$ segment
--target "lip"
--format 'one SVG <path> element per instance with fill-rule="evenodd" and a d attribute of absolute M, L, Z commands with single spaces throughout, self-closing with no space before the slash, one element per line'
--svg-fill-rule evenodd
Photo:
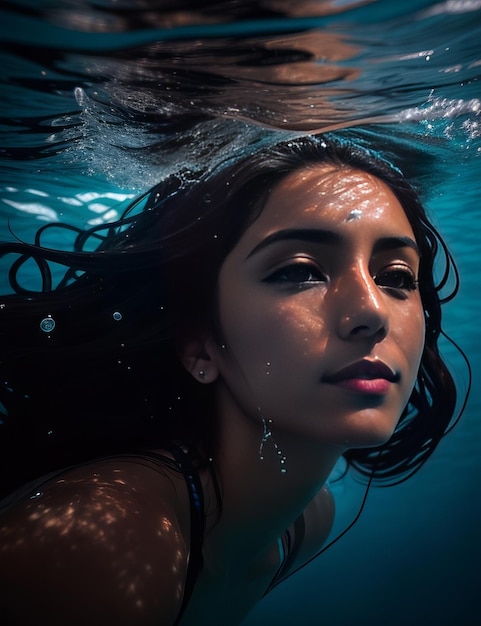
<path fill-rule="evenodd" d="M 382 395 L 386 394 L 389 390 L 392 384 L 399 382 L 400 375 L 392 370 L 388 365 L 379 360 L 372 361 L 367 359 L 364 359 L 351 364 L 331 374 L 326 374 L 322 379 L 323 382 L 337 386 L 344 389 L 358 393 Z"/>

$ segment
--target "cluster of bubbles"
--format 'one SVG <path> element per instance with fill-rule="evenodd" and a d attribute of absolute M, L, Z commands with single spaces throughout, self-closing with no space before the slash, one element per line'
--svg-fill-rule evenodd
<path fill-rule="evenodd" d="M 168 134 L 153 130 L 139 121 L 124 117 L 122 111 L 109 103 L 92 97 L 79 87 L 74 91 L 77 102 L 81 107 L 81 136 L 78 135 L 79 128 L 64 130 L 64 138 L 68 141 L 75 133 L 75 140 L 67 150 L 68 163 L 82 163 L 90 175 L 102 175 L 110 182 L 123 188 L 142 192 L 156 185 L 160 179 L 184 170 L 195 172 L 205 169 L 207 161 L 212 169 L 234 155 L 244 154 L 291 135 L 286 132 L 267 130 L 259 125 L 233 119 L 203 119 L 183 131 L 181 143 L 176 144 Z"/>

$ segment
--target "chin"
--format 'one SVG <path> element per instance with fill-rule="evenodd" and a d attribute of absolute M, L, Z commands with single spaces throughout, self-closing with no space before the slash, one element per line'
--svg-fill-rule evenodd
<path fill-rule="evenodd" d="M 383 445 L 391 438 L 395 430 L 398 420 L 383 420 L 377 419 L 375 420 L 366 420 L 356 428 L 353 428 L 350 432 L 346 432 L 344 440 L 347 449 L 352 449 L 376 447 Z"/>

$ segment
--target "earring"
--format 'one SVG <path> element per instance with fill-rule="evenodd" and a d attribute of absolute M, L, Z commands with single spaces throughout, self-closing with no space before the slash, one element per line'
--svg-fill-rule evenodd
<path fill-rule="evenodd" d="M 206 374 L 204 370 L 199 370 L 198 374 L 199 378 L 199 379 L 203 381 L 205 378 Z"/>
<path fill-rule="evenodd" d="M 259 448 L 259 458 L 262 462 L 264 459 L 264 447 L 266 443 L 270 440 L 272 440 L 274 450 L 278 457 L 280 465 L 280 470 L 281 474 L 287 474 L 286 463 L 287 459 L 281 450 L 278 445 L 272 438 L 272 433 L 271 428 L 272 420 L 270 419 L 266 420 L 266 418 L 262 416 L 261 420 L 262 420 L 263 431 Z"/>

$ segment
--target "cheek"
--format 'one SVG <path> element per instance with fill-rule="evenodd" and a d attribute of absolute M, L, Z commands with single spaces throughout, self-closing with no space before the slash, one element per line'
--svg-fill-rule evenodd
<path fill-rule="evenodd" d="M 285 362 L 294 361 L 311 350 L 315 343 L 316 349 L 320 348 L 319 343 L 325 340 L 325 325 L 321 316 L 313 314 L 309 308 L 299 303 L 266 302 L 259 298 L 253 298 L 250 306 L 246 307 L 239 302 L 228 303 L 221 309 L 221 323 L 226 344 L 236 355 L 252 362 L 256 358 L 263 361 L 267 360 L 272 363 L 275 358 L 281 359 Z"/>
<path fill-rule="evenodd" d="M 400 321 L 398 333 L 397 341 L 405 353 L 406 359 L 410 367 L 411 375 L 414 384 L 419 368 L 424 348 L 425 338 L 425 326 L 424 313 L 421 304 L 413 310 L 407 311 Z"/>
<path fill-rule="evenodd" d="M 425 325 L 424 314 L 423 312 L 419 315 L 418 324 L 418 337 L 417 350 L 416 357 L 417 359 L 416 376 L 419 369 L 422 356 L 424 350 L 425 340 Z"/>
<path fill-rule="evenodd" d="M 312 314 L 306 306 L 278 301 L 274 304 L 258 297 L 249 307 L 241 306 L 239 301 L 225 303 L 221 311 L 224 337 L 226 347 L 219 368 L 220 377 L 237 401 L 247 414 L 257 415 L 258 409 L 278 416 L 280 410 L 289 415 L 298 410 L 306 384 L 315 386 L 321 373 L 322 359 L 327 343 L 325 324 L 320 316 Z"/>

